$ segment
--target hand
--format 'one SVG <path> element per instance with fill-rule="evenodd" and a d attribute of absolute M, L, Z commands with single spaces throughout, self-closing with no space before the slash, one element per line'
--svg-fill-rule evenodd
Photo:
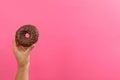
<path fill-rule="evenodd" d="M 31 46 L 26 48 L 27 47 L 23 47 L 18 44 L 15 40 L 15 36 L 14 35 L 13 44 L 13 48 L 14 54 L 16 58 L 18 65 L 18 67 L 29 67 L 30 61 L 30 55 L 29 55 L 31 50 L 33 49 L 34 45 Z"/>

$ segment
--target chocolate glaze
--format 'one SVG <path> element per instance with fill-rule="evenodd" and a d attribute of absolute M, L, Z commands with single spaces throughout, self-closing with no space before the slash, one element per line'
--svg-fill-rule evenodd
<path fill-rule="evenodd" d="M 35 26 L 31 25 L 24 25 L 20 27 L 16 32 L 16 36 L 15 37 L 17 43 L 18 41 L 18 44 L 24 47 L 29 47 L 33 44 L 37 42 L 39 34 L 37 28 Z M 24 36 L 28 33 L 29 34 L 29 38 L 28 38 Z"/>

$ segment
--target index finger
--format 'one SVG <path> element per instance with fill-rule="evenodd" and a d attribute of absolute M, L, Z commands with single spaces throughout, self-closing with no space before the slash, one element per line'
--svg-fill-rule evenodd
<path fill-rule="evenodd" d="M 13 41 L 13 47 L 16 51 L 17 50 L 16 39 L 15 41 L 15 36 L 14 34 Z"/>

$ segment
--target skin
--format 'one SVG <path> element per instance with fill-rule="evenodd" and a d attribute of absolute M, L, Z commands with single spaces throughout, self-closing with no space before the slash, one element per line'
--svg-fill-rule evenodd
<path fill-rule="evenodd" d="M 27 47 L 23 47 L 18 44 L 15 40 L 15 36 L 14 35 L 13 44 L 13 49 L 14 53 L 18 66 L 16 75 L 15 80 L 28 80 L 28 75 L 30 63 L 30 53 L 34 46 L 33 44 L 32 46 L 25 48 Z"/>

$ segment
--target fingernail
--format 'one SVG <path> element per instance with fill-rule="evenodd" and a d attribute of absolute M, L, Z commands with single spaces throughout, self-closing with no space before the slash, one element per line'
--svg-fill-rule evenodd
<path fill-rule="evenodd" d="M 35 45 L 36 44 L 33 44 L 33 48 Z"/>

